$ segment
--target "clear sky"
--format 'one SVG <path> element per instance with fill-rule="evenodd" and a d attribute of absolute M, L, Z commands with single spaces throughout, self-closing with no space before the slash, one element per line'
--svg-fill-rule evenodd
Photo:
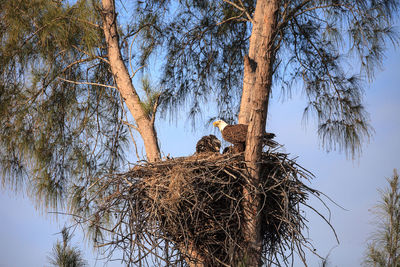
<path fill-rule="evenodd" d="M 374 229 L 373 216 L 370 210 L 380 199 L 378 188 L 388 187 L 385 179 L 391 176 L 394 168 L 400 168 L 400 50 L 389 50 L 382 71 L 377 74 L 374 82 L 367 86 L 365 104 L 371 115 L 371 123 L 376 131 L 369 144 L 365 144 L 362 155 L 357 161 L 347 160 L 345 155 L 335 152 L 326 153 L 320 147 L 315 126 L 312 122 L 305 126 L 302 123 L 302 114 L 305 106 L 301 93 L 294 94 L 292 99 L 282 103 L 276 99 L 272 99 L 267 127 L 269 131 L 276 133 L 276 140 L 285 145 L 285 151 L 298 158 L 297 162 L 316 175 L 310 186 L 326 194 L 346 210 L 340 208 L 326 200 L 331 210 L 331 223 L 335 228 L 340 241 L 338 245 L 333 234 L 323 221 L 306 210 L 309 220 L 309 235 L 320 255 L 325 256 L 330 253 L 329 266 L 359 266 L 366 246 L 367 239 Z M 56 221 L 52 215 L 41 214 L 34 209 L 34 204 L 26 197 L 0 189 L 0 267 L 48 266 L 47 258 L 55 241 L 62 237 L 57 234 L 65 223 L 65 219 L 61 217 Z M 198 139 L 203 135 L 213 133 L 222 138 L 216 130 L 205 129 L 199 124 L 199 132 L 192 132 L 191 126 L 183 127 L 187 121 L 184 117 L 180 123 L 169 125 L 160 122 L 158 131 L 163 152 L 172 156 L 180 156 L 192 154 Z M 83 239 L 78 228 L 72 243 L 85 251 L 85 257 L 91 266 L 103 266 L 105 261 L 95 259 L 96 255 Z M 315 200 L 311 199 L 311 205 L 316 205 L 328 217 L 328 211 Z M 319 266 L 319 259 L 310 255 L 309 266 Z M 106 266 L 121 266 L 119 262 L 111 262 Z M 296 266 L 302 266 L 299 262 Z"/>

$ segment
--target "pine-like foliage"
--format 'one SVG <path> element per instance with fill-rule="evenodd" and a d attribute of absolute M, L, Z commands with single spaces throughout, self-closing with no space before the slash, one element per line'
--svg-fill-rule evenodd
<path fill-rule="evenodd" d="M 371 238 L 371 241 L 368 245 L 364 262 L 365 266 L 394 267 L 400 266 L 400 187 L 399 178 L 396 168 L 392 178 L 388 179 L 389 187 L 380 193 L 382 198 L 375 210 L 377 217 L 377 230 Z"/>
<path fill-rule="evenodd" d="M 248 49 L 248 42 L 251 31 L 251 26 L 244 12 L 223 1 L 144 1 L 137 4 L 137 13 L 141 19 L 138 23 L 136 17 L 132 20 L 132 25 L 151 25 L 155 27 L 146 27 L 146 34 L 143 33 L 144 55 L 147 55 L 154 50 L 166 55 L 166 60 L 160 63 L 162 67 L 162 84 L 164 89 L 162 106 L 165 110 L 180 111 L 182 106 L 189 106 L 189 116 L 193 119 L 202 112 L 204 105 L 210 103 L 210 96 L 214 99 L 211 103 L 217 103 L 219 116 L 232 120 L 237 116 L 241 93 L 243 72 L 243 58 Z M 256 1 L 250 0 L 241 1 L 247 13 L 251 14 L 254 10 Z"/>
<path fill-rule="evenodd" d="M 286 0 L 281 2 L 278 18 L 278 30 L 274 33 L 276 52 L 273 93 L 278 96 L 280 91 L 287 92 L 294 86 L 302 85 L 308 102 L 305 112 L 305 119 L 309 115 L 316 116 L 319 127 L 318 133 L 326 150 L 336 149 L 346 151 L 351 157 L 359 154 L 362 143 L 368 140 L 372 130 L 369 124 L 369 117 L 363 106 L 363 81 L 373 78 L 375 71 L 381 64 L 385 50 L 390 42 L 397 43 L 398 39 L 392 28 L 400 4 L 395 0 L 355 0 L 348 1 L 326 0 Z M 179 107 L 183 103 L 191 105 L 190 114 L 193 116 L 201 112 L 202 103 L 210 96 L 217 97 L 219 116 L 230 120 L 236 117 L 243 81 L 243 56 L 248 53 L 249 40 L 251 33 L 251 16 L 254 11 L 256 0 L 216 1 L 145 1 L 138 5 L 138 9 L 144 18 L 158 26 L 159 30 L 152 33 L 151 40 L 163 40 L 157 42 L 165 51 L 167 58 L 164 64 L 163 82 L 166 89 L 164 105 L 171 107 Z"/>
<path fill-rule="evenodd" d="M 82 267 L 87 266 L 87 262 L 83 258 L 82 252 L 78 248 L 70 246 L 70 242 L 72 237 L 67 228 L 64 227 L 61 232 L 62 236 L 62 242 L 58 241 L 53 247 L 52 254 L 48 257 L 49 263 L 56 267 Z"/>
<path fill-rule="evenodd" d="M 101 26 L 101 15 L 97 1 L 88 1 L 80 0 L 70 5 L 70 1 L 60 2 L 48 0 L 22 0 L 12 1 L 0 0 L 0 23 L 0 162 L 0 166 L 2 183 L 18 189 L 23 185 L 28 185 L 27 190 L 31 196 L 46 207 L 56 207 L 73 196 L 75 202 L 81 201 L 77 194 L 93 182 L 94 177 L 114 171 L 119 167 L 124 157 L 123 149 L 126 142 L 126 132 L 121 123 L 121 103 L 119 93 L 113 89 L 101 85 L 114 85 L 105 56 L 107 52 Z"/>

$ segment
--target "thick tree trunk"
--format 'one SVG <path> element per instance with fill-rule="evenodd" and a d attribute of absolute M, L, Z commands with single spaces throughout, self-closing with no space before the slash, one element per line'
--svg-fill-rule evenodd
<path fill-rule="evenodd" d="M 239 118 L 239 123 L 249 124 L 246 143 L 245 158 L 252 177 L 251 185 L 244 189 L 244 200 L 243 205 L 244 209 L 245 221 L 243 230 L 245 239 L 248 243 L 248 247 L 245 253 L 245 260 L 248 266 L 259 266 L 261 263 L 261 245 L 262 238 L 260 217 L 258 212 L 260 208 L 261 200 L 260 195 L 251 195 L 248 188 L 257 188 L 260 182 L 260 167 L 258 163 L 261 157 L 263 136 L 265 131 L 269 96 L 272 80 L 273 65 L 275 57 L 274 42 L 274 38 L 276 31 L 279 0 L 258 0 L 253 18 L 254 22 L 252 33 L 250 40 L 249 54 L 244 61 L 244 76 L 243 93 Z"/>
<path fill-rule="evenodd" d="M 122 59 L 121 51 L 119 45 L 119 38 L 117 28 L 115 8 L 115 4 L 114 0 L 102 0 L 103 10 L 103 28 L 108 49 L 108 57 L 113 75 L 118 89 L 128 108 L 136 122 L 140 134 L 143 140 L 148 161 L 153 162 L 160 159 L 160 153 L 154 124 L 143 109 L 140 103 L 140 99 L 133 85 L 128 71 Z"/>
<path fill-rule="evenodd" d="M 257 70 L 259 72 L 258 64 L 269 59 L 269 53 L 274 52 L 267 50 L 276 26 L 277 9 L 279 6 L 279 0 L 259 0 L 257 3 L 253 20 L 254 24 L 250 38 L 249 53 L 244 59 L 244 67 L 243 88 L 239 114 L 238 118 L 238 122 L 242 124 L 249 124 L 251 110 L 253 105 L 251 99 L 251 95 L 256 85 Z M 274 8 L 274 10 L 265 10 L 265 8 Z M 265 37 L 264 33 L 268 34 Z"/>

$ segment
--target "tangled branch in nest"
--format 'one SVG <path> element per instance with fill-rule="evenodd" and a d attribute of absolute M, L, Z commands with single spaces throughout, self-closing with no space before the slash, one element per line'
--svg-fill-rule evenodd
<path fill-rule="evenodd" d="M 125 261 L 131 265 L 146 261 L 151 254 L 152 260 L 161 265 L 184 265 L 195 257 L 202 260 L 205 266 L 237 266 L 243 261 L 242 248 L 247 246 L 244 240 L 242 228 L 244 217 L 242 204 L 244 186 L 248 185 L 250 178 L 242 154 L 224 155 L 210 153 L 181 158 L 171 159 L 165 161 L 140 165 L 123 174 L 116 175 L 99 183 L 104 192 L 113 192 L 98 201 L 96 213 L 91 222 L 93 227 L 109 232 L 111 239 L 104 242 L 103 246 L 117 247 L 122 248 Z M 309 194 L 319 193 L 305 185 L 300 179 L 309 179 L 312 175 L 288 158 L 287 154 L 266 152 L 262 155 L 262 182 L 258 187 L 246 188 L 251 194 L 261 196 L 262 204 L 260 215 L 262 219 L 263 249 L 264 262 L 268 265 L 287 263 L 287 253 L 296 250 L 300 255 L 304 254 L 302 247 L 309 245 L 302 233 L 306 225 L 300 209 L 302 204 L 306 205 Z M 103 219 L 115 215 L 113 226 L 108 229 L 104 228 Z"/>

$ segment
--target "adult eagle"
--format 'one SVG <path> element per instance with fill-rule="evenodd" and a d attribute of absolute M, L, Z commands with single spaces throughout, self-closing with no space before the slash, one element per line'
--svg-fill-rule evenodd
<path fill-rule="evenodd" d="M 235 149 L 234 148 L 234 152 L 243 152 L 245 149 L 245 144 L 247 135 L 248 125 L 242 124 L 229 125 L 224 120 L 218 120 L 213 123 L 214 127 L 218 127 L 221 132 L 223 139 L 233 144 Z M 264 141 L 263 139 L 264 144 L 273 148 L 279 145 L 278 143 L 272 140 L 276 136 L 272 133 L 264 133 Z"/>

